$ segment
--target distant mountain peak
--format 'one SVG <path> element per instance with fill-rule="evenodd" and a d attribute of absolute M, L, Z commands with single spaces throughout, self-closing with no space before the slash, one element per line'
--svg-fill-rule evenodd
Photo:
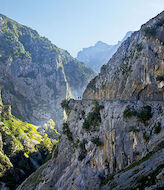
<path fill-rule="evenodd" d="M 128 31 L 130 32 L 127 32 L 123 39 L 116 44 L 114 45 L 110 45 L 102 41 L 98 41 L 95 45 L 87 48 L 83 48 L 83 50 L 79 52 L 78 51 L 77 59 L 82 62 L 83 62 L 88 66 L 95 70 L 97 72 L 99 72 L 102 65 L 106 64 L 112 56 L 116 51 L 123 41 L 124 41 L 129 37 L 130 37 L 133 32 L 132 31 Z"/>

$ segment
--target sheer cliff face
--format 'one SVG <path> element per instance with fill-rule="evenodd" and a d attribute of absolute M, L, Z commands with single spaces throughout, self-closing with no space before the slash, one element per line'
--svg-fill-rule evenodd
<path fill-rule="evenodd" d="M 94 102 L 87 100 L 80 101 L 70 100 L 68 106 L 71 111 L 68 118 L 67 122 L 63 124 L 63 135 L 58 146 L 54 152 L 53 158 L 43 166 L 35 173 L 26 180 L 23 184 L 18 187 L 18 190 L 26 190 L 30 189 L 45 190 L 52 190 L 56 189 L 61 190 L 84 190 L 131 189 L 129 188 L 135 189 L 140 187 L 140 178 L 146 179 L 143 187 L 163 184 L 163 179 L 157 179 L 157 177 L 161 172 L 164 166 L 164 157 L 163 150 L 164 146 L 163 142 L 164 132 L 164 107 L 156 103 L 147 105 L 141 102 L 137 104 L 123 101 L 104 101 Z M 139 113 L 130 116 L 127 111 L 127 107 L 133 113 Z M 151 180 L 146 184 L 147 178 L 146 176 L 150 176 Z M 145 112 L 145 117 L 143 117 L 139 114 Z"/>
<path fill-rule="evenodd" d="M 142 30 L 136 33 L 124 43 L 114 56 L 105 69 L 103 67 L 99 76 L 94 79 L 90 85 L 95 83 L 95 88 L 99 91 L 100 95 L 95 92 L 89 87 L 85 90 L 84 98 L 99 99 L 107 98 L 130 99 L 128 100 L 84 100 L 70 100 L 65 104 L 65 108 L 69 115 L 66 122 L 63 125 L 63 134 L 57 147 L 54 152 L 52 159 L 34 173 L 19 186 L 16 190 L 26 190 L 30 189 L 43 190 L 107 190 L 111 189 L 116 190 L 133 190 L 137 189 L 142 190 L 164 189 L 164 140 L 164 106 L 161 97 L 161 93 L 163 81 L 162 70 L 162 57 L 163 45 L 161 44 L 163 40 L 163 23 L 164 13 L 162 13 L 142 27 Z M 126 67 L 122 67 L 122 57 L 128 56 L 130 51 L 134 53 L 134 58 L 138 52 L 138 57 L 129 69 L 128 65 L 133 62 L 128 61 Z M 135 90 L 136 94 L 132 95 L 132 84 L 136 85 Z M 150 33 L 149 38 L 142 35 L 143 31 Z M 119 83 L 123 84 L 122 79 L 126 85 L 120 89 Z M 138 51 L 134 52 L 137 44 L 142 42 L 142 46 L 137 45 Z M 117 72 L 117 79 L 112 78 L 116 70 Z M 102 86 L 102 81 L 106 82 L 102 89 L 97 87 Z M 155 100 L 152 102 L 142 101 L 141 100 Z M 129 101 L 139 99 L 140 101 Z M 151 26 L 153 28 L 144 29 Z M 156 36 L 152 38 L 152 33 Z M 107 89 L 110 84 L 111 88 Z"/>
<path fill-rule="evenodd" d="M 164 11 L 162 13 L 142 26 L 138 32 L 133 33 L 131 37 L 126 40 L 110 60 L 107 65 L 102 66 L 100 74 L 90 82 L 85 91 L 83 95 L 83 99 L 111 99 L 134 100 L 146 100 L 150 101 L 157 100 L 163 100 L 164 73 L 164 34 Z"/>
<path fill-rule="evenodd" d="M 58 48 L 47 39 L 41 36 L 35 31 L 27 27 L 23 26 L 8 18 L 0 14 L 0 85 L 2 88 L 2 98 L 5 103 L 12 105 L 13 114 L 23 119 L 31 122 L 35 124 L 41 124 L 51 118 L 57 122 L 62 119 L 63 115 L 60 105 L 61 100 L 67 97 L 74 97 L 81 96 L 89 80 L 94 76 L 94 72 L 83 64 L 72 58 L 68 52 Z"/>

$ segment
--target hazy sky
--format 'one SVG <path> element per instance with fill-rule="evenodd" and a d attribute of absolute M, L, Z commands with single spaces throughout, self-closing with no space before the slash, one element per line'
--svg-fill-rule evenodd
<path fill-rule="evenodd" d="M 46 37 L 50 39 L 53 43 L 59 47 L 68 50 L 74 57 L 78 51 L 85 47 L 91 46 L 100 40 L 105 42 L 109 44 L 114 44 L 124 36 L 126 32 L 131 30 L 133 31 L 139 29 L 141 25 L 159 13 L 164 10 L 164 0 L 0 0 L 0 13 L 5 15 L 13 19 L 38 31 L 41 35 Z"/>

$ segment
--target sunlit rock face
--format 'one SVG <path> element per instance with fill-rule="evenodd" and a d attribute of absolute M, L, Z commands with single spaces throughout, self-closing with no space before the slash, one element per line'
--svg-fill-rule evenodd
<path fill-rule="evenodd" d="M 135 100 L 146 100 L 150 101 L 163 100 L 163 85 L 164 77 L 163 79 L 164 69 L 164 38 L 163 40 L 164 32 L 164 12 L 163 12 L 155 18 L 144 24 L 138 32 L 134 32 L 130 38 L 123 42 L 121 46 L 108 63 L 107 65 L 102 66 L 100 74 L 90 82 L 85 91 L 83 95 L 83 99 L 106 99 Z"/>
<path fill-rule="evenodd" d="M 25 181 L 22 185 L 18 187 L 18 190 L 36 189 L 40 190 L 47 189 L 62 189 L 60 190 L 69 189 L 89 189 L 94 190 L 107 189 L 111 186 L 112 188 L 112 183 L 116 183 L 116 189 L 123 187 L 126 189 L 131 187 L 136 188 L 139 184 L 138 180 L 141 178 L 141 172 L 145 176 L 149 175 L 159 167 L 157 174 L 160 173 L 164 163 L 163 151 L 164 123 L 163 114 L 164 116 L 164 106 L 157 103 L 147 105 L 151 107 L 151 117 L 146 123 L 137 116 L 131 116 L 130 118 L 126 118 L 125 113 L 127 106 L 139 113 L 146 104 L 142 102 L 135 103 L 122 101 L 99 101 L 98 105 L 102 107 L 99 111 L 100 119 L 97 125 L 91 125 L 92 121 L 88 119 L 95 108 L 95 103 L 89 100 L 77 101 L 72 100 L 68 103 L 71 110 L 67 122 L 68 131 L 63 135 L 57 148 L 54 152 L 53 158 L 43 166 L 35 173 Z M 86 129 L 84 124 L 86 119 L 90 122 L 89 128 Z M 156 134 L 155 129 L 159 122 L 160 124 L 160 132 Z M 109 176 L 114 174 L 113 181 L 107 180 Z M 159 179 L 159 184 L 163 183 L 163 181 Z M 128 169 L 120 171 L 128 166 Z M 70 134 L 72 134 L 72 139 L 70 138 Z M 128 180 L 128 183 L 124 180 Z M 135 163 L 134 166 L 131 164 Z"/>
<path fill-rule="evenodd" d="M 118 190 L 129 190 L 140 189 L 151 190 L 164 188 L 163 172 L 164 164 L 164 115 L 163 92 L 163 83 L 164 79 L 163 70 L 163 51 L 164 11 L 162 13 L 142 26 L 141 30 L 135 33 L 123 43 L 116 53 L 106 66 L 103 66 L 99 75 L 90 82 L 83 95 L 83 100 L 70 100 L 65 104 L 65 108 L 67 115 L 67 119 L 63 124 L 63 134 L 57 147 L 54 151 L 53 158 L 24 181 L 16 190 L 24 190 L 32 189 L 41 190 L 107 190 L 111 189 Z"/>
<path fill-rule="evenodd" d="M 12 105 L 13 114 L 24 120 L 26 120 L 35 124 L 43 124 L 51 118 L 57 123 L 63 119 L 63 112 L 60 106 L 61 100 L 67 97 L 80 97 L 89 81 L 94 76 L 94 72 L 83 64 L 71 57 L 67 51 L 60 49 L 54 45 L 46 38 L 40 36 L 37 32 L 10 19 L 0 14 L 0 85 L 2 88 L 2 98 L 5 103 Z"/>

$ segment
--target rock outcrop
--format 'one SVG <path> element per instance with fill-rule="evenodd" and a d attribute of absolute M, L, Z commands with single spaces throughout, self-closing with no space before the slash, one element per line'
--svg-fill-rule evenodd
<path fill-rule="evenodd" d="M 90 67 L 98 73 L 100 72 L 100 70 L 101 66 L 107 63 L 112 56 L 117 50 L 120 46 L 122 42 L 126 40 L 127 38 L 131 36 L 132 32 L 130 30 L 121 41 L 118 41 L 118 43 L 114 45 L 109 45 L 101 41 L 99 41 L 93 46 L 87 48 L 83 48 L 83 50 L 79 52 L 78 51 L 77 58 L 78 60 L 84 63 L 88 66 Z"/>
<path fill-rule="evenodd" d="M 63 117 L 63 112 L 60 106 L 61 99 L 72 97 L 76 98 L 81 96 L 89 80 L 94 76 L 94 72 L 83 64 L 71 57 L 69 53 L 55 46 L 46 38 L 40 36 L 37 32 L 10 19 L 0 14 L 0 85 L 2 88 L 2 98 L 5 104 L 10 104 L 12 107 L 12 113 L 19 118 L 38 125 L 45 123 L 51 118 L 57 123 L 60 123 Z"/>
<path fill-rule="evenodd" d="M 127 39 L 113 56 L 110 60 L 107 65 L 102 66 L 100 74 L 90 82 L 85 91 L 83 95 L 83 99 L 106 99 L 137 100 L 142 100 L 157 101 L 163 100 L 164 72 L 164 44 L 163 46 L 164 40 L 164 12 L 163 12 L 142 26 L 138 32 L 134 32 L 131 37 Z"/>
<path fill-rule="evenodd" d="M 41 167 L 20 185 L 17 190 L 81 190 L 144 190 L 164 189 L 163 171 L 164 167 L 164 123 L 163 82 L 163 60 L 164 12 L 163 12 L 143 26 L 141 30 L 135 33 L 123 43 L 116 53 L 106 66 L 103 66 L 99 75 L 90 82 L 83 96 L 83 100 L 70 100 L 63 104 L 68 115 L 67 119 L 63 124 L 63 134 L 58 145 L 54 151 L 52 159 L 48 161 L 45 165 Z"/>

